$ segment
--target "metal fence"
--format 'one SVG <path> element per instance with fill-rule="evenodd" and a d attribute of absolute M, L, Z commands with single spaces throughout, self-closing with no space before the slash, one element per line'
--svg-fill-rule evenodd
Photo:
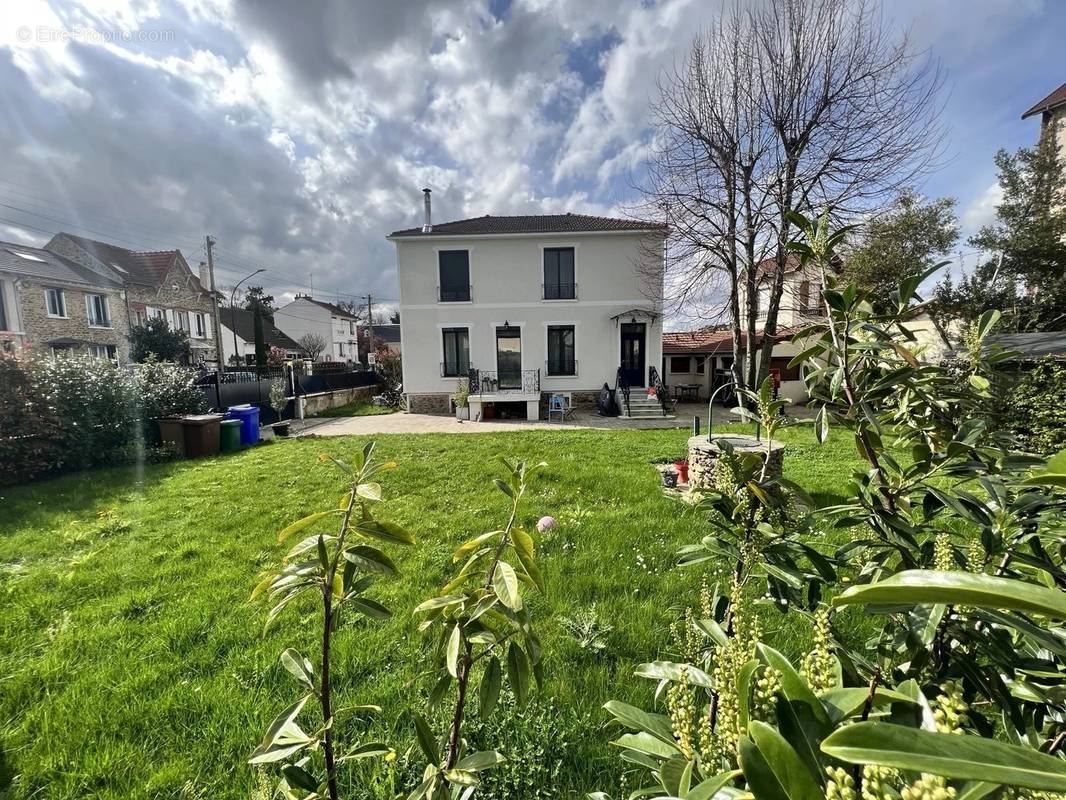
<path fill-rule="evenodd" d="M 275 380 L 283 380 L 288 401 L 281 414 L 286 420 L 295 417 L 297 396 L 375 385 L 378 375 L 372 370 L 365 370 L 348 364 L 323 362 L 314 364 L 312 375 L 301 374 L 286 367 L 242 367 L 222 373 L 207 372 L 196 381 L 204 393 L 208 404 L 212 409 L 222 411 L 234 405 L 249 404 L 260 407 L 260 420 L 266 425 L 280 418 L 270 405 L 270 391 Z"/>

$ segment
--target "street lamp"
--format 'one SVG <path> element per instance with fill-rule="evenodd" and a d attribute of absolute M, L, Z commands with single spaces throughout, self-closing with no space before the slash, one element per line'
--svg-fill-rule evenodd
<path fill-rule="evenodd" d="M 238 288 L 246 281 L 257 275 L 267 270 L 261 268 L 242 279 L 236 284 L 231 292 L 231 300 L 230 304 L 231 314 L 231 331 L 233 335 L 234 355 L 236 358 L 238 355 L 238 348 L 235 321 L 235 295 Z"/>

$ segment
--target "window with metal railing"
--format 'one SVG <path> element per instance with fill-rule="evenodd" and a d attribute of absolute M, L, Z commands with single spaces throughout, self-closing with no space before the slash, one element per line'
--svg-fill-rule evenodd
<path fill-rule="evenodd" d="M 547 350 L 546 375 L 551 376 L 573 376 L 577 374 L 575 327 L 571 325 L 553 325 L 547 327 Z"/>
<path fill-rule="evenodd" d="M 543 248 L 543 267 L 544 281 L 542 285 L 542 300 L 572 300 L 577 298 L 577 285 L 575 281 L 575 252 L 573 247 Z"/>
<path fill-rule="evenodd" d="M 438 271 L 439 275 L 438 294 L 438 302 L 470 302 L 472 298 L 472 287 L 470 282 L 469 251 L 465 250 L 443 250 L 438 252 Z"/>

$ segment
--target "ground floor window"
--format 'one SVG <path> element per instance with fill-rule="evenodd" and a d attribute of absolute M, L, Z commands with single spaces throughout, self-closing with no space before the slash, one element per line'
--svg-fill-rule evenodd
<path fill-rule="evenodd" d="M 687 356 L 672 356 L 670 360 L 670 372 L 675 373 L 690 373 L 690 358 Z"/>
<path fill-rule="evenodd" d="M 90 356 L 96 358 L 100 358 L 115 359 L 117 355 L 117 350 L 115 345 L 87 345 L 87 351 Z"/>
<path fill-rule="evenodd" d="M 443 359 L 441 372 L 444 377 L 458 377 L 467 375 L 470 369 L 469 328 L 443 328 L 442 333 L 443 339 L 442 343 Z"/>
<path fill-rule="evenodd" d="M 696 356 L 696 374 L 703 375 L 706 371 L 706 367 L 707 357 L 703 356 Z"/>
<path fill-rule="evenodd" d="M 571 325 L 547 326 L 547 374 L 551 376 L 569 376 L 576 375 L 575 327 Z"/>

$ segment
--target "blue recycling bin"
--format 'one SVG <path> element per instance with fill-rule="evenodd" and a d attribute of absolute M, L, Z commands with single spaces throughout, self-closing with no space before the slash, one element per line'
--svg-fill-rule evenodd
<path fill-rule="evenodd" d="M 259 442 L 259 407 L 249 404 L 227 407 L 227 419 L 239 419 L 241 423 L 240 438 L 242 445 L 251 445 Z"/>

